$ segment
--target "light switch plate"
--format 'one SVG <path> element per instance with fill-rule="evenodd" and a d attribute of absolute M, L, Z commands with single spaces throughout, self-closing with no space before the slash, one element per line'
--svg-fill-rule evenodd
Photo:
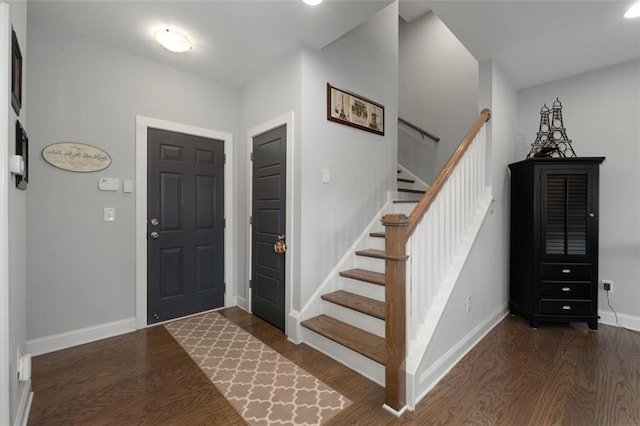
<path fill-rule="evenodd" d="M 322 172 L 322 182 L 325 183 L 330 183 L 330 169 L 323 169 Z"/>
<path fill-rule="evenodd" d="M 123 179 L 123 192 L 126 193 L 132 193 L 133 191 L 133 181 L 129 179 L 125 179 L 124 181 Z"/>

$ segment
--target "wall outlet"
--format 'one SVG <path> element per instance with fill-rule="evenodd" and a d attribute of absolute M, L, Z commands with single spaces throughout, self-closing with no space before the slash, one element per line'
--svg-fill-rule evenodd
<path fill-rule="evenodd" d="M 469 312 L 471 311 L 471 295 L 469 295 L 467 296 L 466 305 L 466 311 Z"/>
<path fill-rule="evenodd" d="M 601 280 L 603 290 L 609 292 L 609 293 L 613 293 L 613 282 L 612 280 L 608 280 L 602 279 L 604 280 Z"/>

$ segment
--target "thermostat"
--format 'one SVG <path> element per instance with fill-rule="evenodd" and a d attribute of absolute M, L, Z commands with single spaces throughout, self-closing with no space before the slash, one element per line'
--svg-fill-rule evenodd
<path fill-rule="evenodd" d="M 115 178 L 100 178 L 99 181 L 99 189 L 103 191 L 118 191 L 119 189 L 119 179 Z"/>

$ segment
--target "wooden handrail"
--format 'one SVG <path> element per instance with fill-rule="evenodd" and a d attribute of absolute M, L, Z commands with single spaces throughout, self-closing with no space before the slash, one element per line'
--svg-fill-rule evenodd
<path fill-rule="evenodd" d="M 385 227 L 385 344 L 386 348 L 385 381 L 385 405 L 397 413 L 402 413 L 406 407 L 405 395 L 406 391 L 405 374 L 406 338 L 406 264 L 408 257 L 406 253 L 407 242 L 462 157 L 482 127 L 490 118 L 490 109 L 484 109 L 422 198 L 418 203 L 408 218 L 403 214 L 390 214 L 383 217 L 382 223 Z"/>
<path fill-rule="evenodd" d="M 411 236 L 419 223 L 422 219 L 460 160 L 484 124 L 491 118 L 491 110 L 484 108 L 468 132 L 461 141 L 457 148 L 431 184 L 426 192 L 415 207 L 408 218 L 406 233 L 407 240 Z"/>

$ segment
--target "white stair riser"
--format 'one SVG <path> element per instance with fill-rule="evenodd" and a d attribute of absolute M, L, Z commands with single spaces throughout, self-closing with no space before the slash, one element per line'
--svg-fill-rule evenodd
<path fill-rule="evenodd" d="M 384 366 L 366 357 L 316 333 L 302 326 L 302 333 L 303 341 L 310 346 L 341 363 L 365 377 L 384 387 L 385 370 Z"/>
<path fill-rule="evenodd" d="M 414 208 L 415 207 L 417 203 L 394 203 L 393 206 L 393 213 L 400 214 L 404 214 L 408 216 Z M 413 199 L 417 197 L 413 196 L 408 199 Z M 403 198 L 407 196 L 406 192 L 403 196 Z"/>
<path fill-rule="evenodd" d="M 357 256 L 357 268 L 383 273 L 385 272 L 385 260 L 383 259 L 367 257 L 368 256 Z"/>
<path fill-rule="evenodd" d="M 323 310 L 324 314 L 341 321 L 378 336 L 384 338 L 385 326 L 384 321 L 379 319 L 330 302 L 325 300 L 323 303 Z"/>
<path fill-rule="evenodd" d="M 340 288 L 345 291 L 377 300 L 384 301 L 385 293 L 385 287 L 383 286 L 344 277 L 341 277 Z"/>
<path fill-rule="evenodd" d="M 375 249 L 384 250 L 385 248 L 385 238 L 371 237 L 369 240 L 369 244 L 368 249 Z"/>

